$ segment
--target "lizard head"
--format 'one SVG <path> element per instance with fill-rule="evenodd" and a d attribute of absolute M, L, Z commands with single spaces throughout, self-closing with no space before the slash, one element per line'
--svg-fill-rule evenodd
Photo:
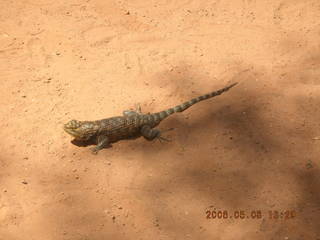
<path fill-rule="evenodd" d="M 90 138 L 91 137 L 96 134 L 97 130 L 95 125 L 91 122 L 74 120 L 72 120 L 64 124 L 63 128 L 65 132 L 66 132 L 78 140 L 89 140 Z"/>

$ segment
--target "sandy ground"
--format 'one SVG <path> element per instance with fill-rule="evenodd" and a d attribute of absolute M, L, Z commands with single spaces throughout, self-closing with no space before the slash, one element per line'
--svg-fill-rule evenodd
<path fill-rule="evenodd" d="M 316 0 L 235 0 L 231 1 L 163 0 L 159 1 L 47 0 L 1 1 L 0 6 L 0 97 L 0 240 L 31 240 L 182 239 L 281 239 L 285 240 L 320 239 L 319 219 L 320 215 L 319 172 L 320 148 L 320 77 L 320 2 Z M 172 143 L 149 142 L 142 139 L 120 142 L 94 156 L 87 147 L 77 147 L 69 142 L 73 139 L 62 130 L 62 124 L 72 119 L 94 120 L 121 114 L 123 110 L 133 107 L 135 103 L 140 103 L 144 112 L 159 111 L 221 87 L 232 81 L 240 81 L 239 85 L 223 95 L 199 104 L 180 114 L 176 114 L 162 123 L 160 129 L 175 127 L 174 131 L 166 133 Z M 207 219 L 206 211 L 226 211 L 228 218 Z M 269 211 L 279 211 L 283 218 L 269 219 Z M 237 211 L 244 211 L 245 219 L 237 218 Z M 285 211 L 294 211 L 295 215 L 287 219 Z M 259 210 L 262 218 L 253 218 Z"/>

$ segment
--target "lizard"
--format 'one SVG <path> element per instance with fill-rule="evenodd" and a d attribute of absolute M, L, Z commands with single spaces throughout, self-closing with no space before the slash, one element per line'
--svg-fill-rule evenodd
<path fill-rule="evenodd" d="M 235 86 L 237 82 L 216 91 L 194 98 L 181 104 L 163 111 L 152 113 L 143 114 L 141 111 L 141 107 L 139 106 L 134 110 L 125 110 L 122 115 L 94 121 L 85 121 L 71 120 L 65 124 L 63 126 L 64 131 L 73 137 L 77 141 L 83 142 L 84 141 L 92 141 L 96 146 L 91 149 L 92 153 L 96 154 L 104 148 L 111 147 L 111 143 L 114 143 L 120 140 L 131 139 L 142 137 L 149 141 L 156 139 L 160 141 L 169 141 L 169 140 L 161 136 L 161 131 L 156 128 L 162 121 L 172 114 L 184 111 L 193 105 L 201 101 L 220 95 Z"/>

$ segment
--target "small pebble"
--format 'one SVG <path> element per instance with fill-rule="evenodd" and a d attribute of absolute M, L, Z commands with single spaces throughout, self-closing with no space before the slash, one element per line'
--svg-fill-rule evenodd
<path fill-rule="evenodd" d="M 306 164 L 306 168 L 309 169 L 313 168 L 312 162 L 310 162 Z"/>
<path fill-rule="evenodd" d="M 27 184 L 29 183 L 25 180 L 21 182 L 23 183 L 21 184 Z"/>

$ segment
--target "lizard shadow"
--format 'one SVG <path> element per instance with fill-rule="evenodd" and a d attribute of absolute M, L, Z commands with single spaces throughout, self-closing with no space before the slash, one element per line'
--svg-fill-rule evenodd
<path fill-rule="evenodd" d="M 82 140 L 74 139 L 70 141 L 73 145 L 80 147 L 86 147 L 94 145 L 97 145 L 96 138 L 94 137 L 92 137 L 88 140 Z M 112 141 L 109 146 L 102 148 L 104 149 L 111 148 L 112 146 L 112 144 L 116 143 L 122 140 L 118 140 L 116 141 Z M 131 137 L 124 140 L 134 140 L 140 137 L 138 136 L 133 136 L 135 137 Z"/>
<path fill-rule="evenodd" d="M 81 140 L 74 139 L 70 141 L 72 142 L 71 143 L 76 146 L 81 147 L 85 147 L 93 145 L 96 145 L 96 141 L 93 139 L 85 140 Z"/>

